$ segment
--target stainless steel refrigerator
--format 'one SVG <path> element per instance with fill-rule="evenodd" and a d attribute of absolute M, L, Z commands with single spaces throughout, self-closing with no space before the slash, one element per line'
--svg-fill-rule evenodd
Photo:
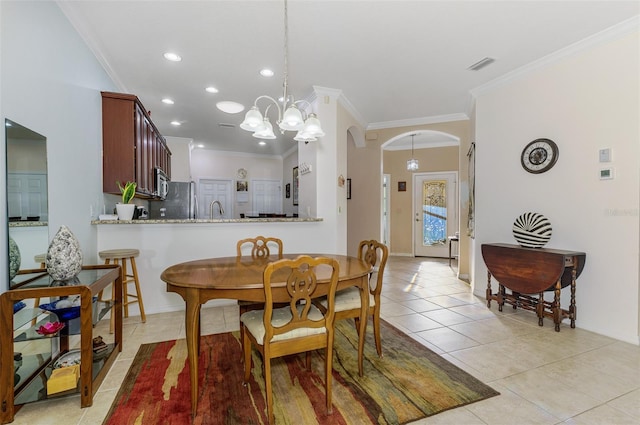
<path fill-rule="evenodd" d="M 149 219 L 196 219 L 198 207 L 197 203 L 196 184 L 194 181 L 188 182 L 176 182 L 170 181 L 168 184 L 168 192 L 164 201 L 149 201 Z"/>

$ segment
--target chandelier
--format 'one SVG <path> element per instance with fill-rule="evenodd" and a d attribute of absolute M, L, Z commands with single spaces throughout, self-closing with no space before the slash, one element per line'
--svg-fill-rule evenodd
<path fill-rule="evenodd" d="M 410 171 L 415 171 L 419 169 L 419 162 L 418 160 L 414 158 L 414 138 L 415 134 L 411 134 L 411 159 L 407 160 L 407 170 Z"/>
<path fill-rule="evenodd" d="M 288 15 L 287 0 L 284 0 L 284 71 L 283 94 L 281 101 L 282 105 L 273 98 L 267 95 L 262 95 L 255 99 L 254 104 L 246 114 L 244 120 L 240 125 L 241 129 L 253 132 L 253 137 L 264 139 L 275 139 L 276 137 L 273 131 L 273 127 L 267 115 L 271 106 L 275 105 L 278 115 L 276 122 L 282 135 L 287 131 L 298 131 L 293 140 L 306 142 L 315 141 L 326 134 L 322 131 L 321 124 L 315 113 L 308 113 L 298 108 L 299 104 L 304 103 L 311 108 L 311 104 L 305 100 L 294 101 L 294 97 L 288 94 Z M 258 107 L 258 101 L 263 100 L 270 101 L 263 115 Z"/>

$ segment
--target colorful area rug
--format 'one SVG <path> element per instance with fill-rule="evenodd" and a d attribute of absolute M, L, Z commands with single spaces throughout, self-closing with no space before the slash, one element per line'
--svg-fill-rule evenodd
<path fill-rule="evenodd" d="M 383 359 L 377 356 L 370 325 L 365 346 L 364 377 L 357 376 L 357 335 L 353 322 L 342 320 L 336 326 L 333 381 L 333 414 L 327 415 L 324 403 L 323 352 L 313 352 L 312 371 L 308 373 L 304 364 L 304 354 L 272 361 L 275 415 L 277 424 L 403 424 L 500 394 L 386 323 L 382 322 Z M 202 336 L 199 369 L 199 397 L 197 416 L 191 420 L 190 408 L 189 372 L 185 339 L 142 345 L 102 425 L 163 424 L 179 425 L 188 424 L 204 425 L 219 424 L 267 424 L 261 356 L 254 349 L 252 375 L 249 385 L 243 386 L 243 370 L 239 332 Z"/>

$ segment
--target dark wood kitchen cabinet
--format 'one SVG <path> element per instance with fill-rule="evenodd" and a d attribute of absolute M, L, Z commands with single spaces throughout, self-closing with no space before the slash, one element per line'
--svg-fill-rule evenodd
<path fill-rule="evenodd" d="M 171 153 L 164 138 L 157 129 L 143 105 L 135 95 L 109 92 L 102 92 L 103 150 L 103 192 L 119 195 L 118 181 L 122 183 L 133 181 L 137 183 L 136 196 L 148 198 L 155 196 L 157 188 L 155 188 L 155 169 L 159 168 L 170 177 L 171 171 Z"/>

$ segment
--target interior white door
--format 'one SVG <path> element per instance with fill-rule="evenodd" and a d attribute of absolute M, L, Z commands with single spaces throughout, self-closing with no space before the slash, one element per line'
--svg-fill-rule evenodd
<path fill-rule="evenodd" d="M 448 258 L 447 236 L 454 235 L 458 229 L 457 208 L 457 172 L 444 172 L 440 173 L 422 173 L 414 175 L 414 256 L 422 256 Z"/>
<path fill-rule="evenodd" d="M 283 201 L 282 192 L 282 182 L 279 180 L 251 180 L 253 197 L 252 201 L 254 213 L 274 213 L 278 214 L 282 213 L 282 205 Z"/>
<path fill-rule="evenodd" d="M 23 173 L 9 173 L 7 177 L 7 193 L 8 217 L 20 217 L 25 220 L 28 216 L 35 216 L 40 217 L 38 221 L 48 221 L 48 214 L 47 207 L 48 203 L 47 194 L 47 174 Z"/>
<path fill-rule="evenodd" d="M 199 206 L 198 217 L 203 218 L 229 218 L 233 217 L 232 188 L 232 180 L 216 179 L 200 179 L 198 183 L 198 204 Z M 220 210 L 217 206 L 217 204 L 213 206 L 213 217 L 211 217 L 211 204 L 216 200 L 220 202 L 224 213 L 220 215 Z"/>

